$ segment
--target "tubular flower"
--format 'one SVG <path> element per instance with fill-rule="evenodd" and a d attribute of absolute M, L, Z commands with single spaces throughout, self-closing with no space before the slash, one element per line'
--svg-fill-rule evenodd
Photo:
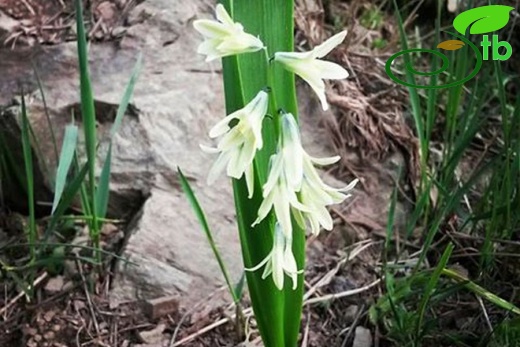
<path fill-rule="evenodd" d="M 300 188 L 303 177 L 303 150 L 301 146 L 297 124 L 292 114 L 285 114 L 282 118 L 282 128 L 279 139 L 277 153 L 271 156 L 269 173 L 268 178 L 263 187 L 263 195 L 264 199 L 259 207 L 258 218 L 252 225 L 256 225 L 266 217 L 273 207 L 277 218 L 280 223 L 287 238 L 292 238 L 291 210 L 296 210 L 307 211 L 307 208 L 298 201 L 297 192 Z"/>
<path fill-rule="evenodd" d="M 194 28 L 205 37 L 205 41 L 199 45 L 197 52 L 206 55 L 207 62 L 223 57 L 238 54 L 258 51 L 264 48 L 262 41 L 258 38 L 245 32 L 243 26 L 239 23 L 235 23 L 227 12 L 222 4 L 218 4 L 216 8 L 216 16 L 218 21 L 202 19 L 194 21 Z"/>
<path fill-rule="evenodd" d="M 329 107 L 326 99 L 325 90 L 325 85 L 323 79 L 343 79 L 348 77 L 349 73 L 342 67 L 335 63 L 318 59 L 325 56 L 343 41 L 347 33 L 346 31 L 342 31 L 327 40 L 309 52 L 277 52 L 274 56 L 274 60 L 282 64 L 288 70 L 298 75 L 308 83 L 317 95 L 322 105 L 324 112 Z"/>
<path fill-rule="evenodd" d="M 254 185 L 254 173 L 252 164 L 257 150 L 261 149 L 263 145 L 262 136 L 262 123 L 268 108 L 268 94 L 262 90 L 245 107 L 229 115 L 217 123 L 209 132 L 209 137 L 214 138 L 222 136 L 216 148 L 201 146 L 204 151 L 211 153 L 221 153 L 208 174 L 208 184 L 212 184 L 221 172 L 227 167 L 227 176 L 238 179 L 245 175 L 250 199 L 252 197 Z M 235 120 L 239 120 L 234 127 L 230 127 L 230 123 Z"/>
<path fill-rule="evenodd" d="M 272 273 L 274 283 L 279 290 L 283 290 L 284 280 L 284 274 L 286 274 L 292 279 L 292 288 L 293 290 L 297 288 L 297 276 L 303 272 L 303 270 L 298 270 L 297 265 L 292 250 L 292 239 L 286 237 L 286 233 L 282 229 L 281 223 L 276 223 L 273 238 L 273 249 L 259 264 L 252 268 L 246 269 L 248 271 L 256 271 L 265 265 L 262 277 L 263 280 Z"/>
<path fill-rule="evenodd" d="M 263 220 L 274 205 L 275 214 L 288 238 L 292 237 L 291 211 L 295 219 L 301 227 L 305 228 L 306 221 L 310 226 L 313 234 L 318 234 L 321 226 L 327 230 L 332 230 L 333 222 L 326 206 L 341 202 L 350 196 L 348 192 L 352 190 L 357 182 L 357 179 L 344 188 L 336 189 L 325 184 L 318 175 L 315 165 L 329 165 L 338 161 L 340 157 L 315 158 L 307 154 L 302 146 L 299 133 L 298 126 L 292 114 L 283 114 L 282 119 L 282 127 L 280 135 L 278 152 L 271 158 L 271 166 L 267 182 L 263 187 L 264 200 L 259 208 L 258 217 L 255 224 Z"/>
<path fill-rule="evenodd" d="M 344 188 L 336 189 L 325 184 L 320 178 L 314 165 L 318 165 L 322 166 L 331 164 L 337 162 L 340 158 L 339 156 L 327 158 L 314 158 L 305 153 L 303 163 L 303 177 L 302 184 L 299 196 L 300 202 L 306 207 L 306 211 L 296 216 L 296 220 L 301 224 L 303 219 L 307 220 L 314 235 L 318 235 L 320 230 L 320 225 L 326 230 L 331 230 L 333 227 L 333 221 L 326 207 L 326 206 L 339 203 L 350 197 L 349 193 L 357 183 L 358 179 L 354 180 Z"/>

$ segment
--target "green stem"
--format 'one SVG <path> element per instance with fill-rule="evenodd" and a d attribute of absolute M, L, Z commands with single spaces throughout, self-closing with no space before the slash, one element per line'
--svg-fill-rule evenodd
<path fill-rule="evenodd" d="M 272 60 L 269 54 L 267 46 L 264 49 L 266 61 L 266 66 L 267 75 L 266 77 L 268 86 L 270 89 L 270 99 L 269 97 L 270 108 L 274 111 L 273 117 L 273 121 L 275 129 L 276 138 L 278 137 L 280 130 L 280 121 L 281 117 L 279 115 L 278 108 L 278 104 L 276 100 L 276 96 L 277 94 L 275 88 L 275 81 Z"/>

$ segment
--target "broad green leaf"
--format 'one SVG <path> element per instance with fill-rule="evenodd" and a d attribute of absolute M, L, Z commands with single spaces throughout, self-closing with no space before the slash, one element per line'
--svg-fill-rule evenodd
<path fill-rule="evenodd" d="M 463 12 L 456 17 L 453 22 L 453 25 L 456 30 L 463 35 L 465 35 L 468 28 L 470 29 L 469 34 L 483 34 L 492 32 L 503 28 L 509 22 L 509 12 L 514 9 L 513 7 L 501 5 L 489 5 L 475 8 Z"/>
<path fill-rule="evenodd" d="M 268 86 L 268 71 L 272 77 L 268 87 L 271 87 L 269 112 L 272 118 L 266 118 L 263 125 L 264 146 L 255 159 L 255 192 L 252 199 L 248 199 L 247 188 L 243 179 L 233 181 L 235 203 L 244 263 L 247 268 L 254 267 L 270 253 L 273 243 L 274 217 L 268 218 L 255 227 L 251 227 L 257 216 L 257 212 L 262 200 L 261 189 L 267 178 L 269 159 L 276 148 L 278 112 L 280 108 L 297 116 L 297 111 L 294 75 L 276 64 L 268 64 L 265 53 L 261 51 L 223 59 L 226 108 L 228 114 L 242 107 L 262 89 Z M 262 270 L 246 273 L 247 281 L 254 312 L 265 347 L 296 347 L 300 326 L 303 291 L 303 275 L 298 276 L 298 289 L 293 290 L 287 286 L 282 292 L 276 288 L 271 277 L 261 279 Z M 293 10 L 294 2 L 290 0 L 234 0 L 221 1 L 236 22 L 241 22 L 245 31 L 259 37 L 268 48 L 270 57 L 277 51 L 293 52 Z M 294 223 L 293 250 L 299 270 L 304 267 L 305 251 L 305 233 Z"/>
<path fill-rule="evenodd" d="M 76 148 L 78 136 L 78 127 L 72 124 L 67 126 L 66 127 L 62 147 L 59 159 L 59 162 L 56 175 L 56 179 L 54 197 L 51 214 L 54 214 L 60 200 L 67 181 L 67 177 L 74 155 Z"/>

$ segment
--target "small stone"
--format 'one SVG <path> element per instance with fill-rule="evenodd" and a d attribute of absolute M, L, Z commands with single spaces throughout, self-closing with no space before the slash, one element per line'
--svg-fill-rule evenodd
<path fill-rule="evenodd" d="M 101 230 L 102 235 L 109 236 L 118 232 L 119 228 L 113 224 L 109 223 L 104 223 Z"/>
<path fill-rule="evenodd" d="M 130 341 L 128 340 L 124 340 L 121 346 L 122 347 L 129 347 L 130 343 Z"/>
<path fill-rule="evenodd" d="M 43 317 L 46 322 L 51 322 L 56 313 L 55 311 L 47 311 L 44 315 Z"/>
<path fill-rule="evenodd" d="M 26 346 L 29 347 L 37 347 L 37 342 L 35 342 L 32 338 L 27 342 Z"/>
<path fill-rule="evenodd" d="M 120 37 L 125 35 L 127 31 L 127 28 L 120 26 L 113 28 L 111 32 L 112 37 Z"/>
<path fill-rule="evenodd" d="M 51 278 L 47 283 L 44 289 L 47 294 L 49 295 L 53 295 L 58 293 L 62 291 L 64 284 L 64 280 L 63 276 L 58 276 Z"/>
<path fill-rule="evenodd" d="M 32 336 L 36 335 L 38 331 L 36 331 L 38 330 L 32 327 L 29 327 L 28 329 L 27 327 L 26 334 Z"/>
<path fill-rule="evenodd" d="M 61 330 L 61 326 L 57 324 L 56 324 L 52 326 L 52 330 L 56 332 L 59 332 Z"/>
<path fill-rule="evenodd" d="M 370 330 L 360 326 L 357 326 L 355 330 L 355 334 L 354 341 L 352 346 L 355 347 L 372 347 L 372 336 Z"/>
<path fill-rule="evenodd" d="M 162 323 L 158 325 L 157 326 L 157 327 L 151 330 L 147 331 L 142 331 L 138 332 L 138 336 L 141 341 L 142 342 L 148 344 L 153 344 L 160 343 L 164 339 L 163 334 L 164 330 L 166 329 L 166 325 Z"/>
<path fill-rule="evenodd" d="M 78 274 L 78 269 L 75 261 L 71 260 L 68 260 L 64 261 L 64 272 L 67 277 L 72 279 L 76 277 Z"/>
<path fill-rule="evenodd" d="M 356 305 L 349 305 L 345 311 L 344 315 L 345 323 L 348 324 L 353 323 L 358 312 L 358 306 Z"/>
<path fill-rule="evenodd" d="M 35 340 L 33 341 L 40 342 L 42 340 L 42 336 L 40 334 L 36 334 L 33 339 Z"/>
<path fill-rule="evenodd" d="M 55 334 L 54 331 L 49 331 L 47 332 L 43 335 L 43 338 L 48 341 L 53 340 L 55 338 Z"/>
<path fill-rule="evenodd" d="M 167 297 L 163 297 L 145 301 L 145 312 L 149 317 L 151 319 L 155 319 L 177 312 L 178 308 L 178 298 L 173 296 L 169 296 Z"/>
<path fill-rule="evenodd" d="M 96 8 L 95 13 L 98 17 L 104 19 L 105 23 L 109 23 L 113 22 L 117 14 L 117 10 L 116 5 L 108 1 L 102 1 Z"/>
<path fill-rule="evenodd" d="M 74 300 L 73 304 L 76 311 L 79 311 L 86 308 L 86 306 L 84 302 L 80 300 Z"/>

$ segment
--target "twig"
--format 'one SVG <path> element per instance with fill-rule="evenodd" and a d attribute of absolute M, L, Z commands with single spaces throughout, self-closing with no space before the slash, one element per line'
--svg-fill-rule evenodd
<path fill-rule="evenodd" d="M 18 293 L 9 303 L 2 308 L 0 310 L 0 315 L 4 314 L 8 309 L 12 306 L 21 298 L 26 294 L 22 291 L 23 292 Z M 45 272 L 37 278 L 34 282 L 32 286 L 33 286 L 33 288 L 41 282 L 48 276 L 47 272 Z"/>
<path fill-rule="evenodd" d="M 171 338 L 168 346 L 171 347 L 176 346 L 176 344 L 174 344 L 179 332 L 182 325 L 187 318 L 187 317 L 193 313 L 204 303 L 205 303 L 218 293 L 225 289 L 226 289 L 226 287 L 222 287 L 194 305 L 191 309 L 186 312 L 181 318 Z"/>
<path fill-rule="evenodd" d="M 303 306 L 307 305 L 339 298 L 355 295 L 363 292 L 379 284 L 381 280 L 379 279 L 366 286 L 348 291 L 327 295 L 320 297 L 304 301 Z M 177 347 L 189 342 L 202 335 L 214 329 L 227 323 L 236 317 L 234 313 L 232 316 L 221 319 L 203 328 L 170 346 L 171 347 Z M 243 312 L 245 318 L 249 318 L 253 313 L 252 308 L 246 308 Z"/>
<path fill-rule="evenodd" d="M 363 287 L 338 293 L 326 295 L 324 296 L 311 299 L 305 301 L 303 305 L 308 305 L 336 299 L 350 296 L 358 294 L 363 292 L 379 284 L 382 281 L 379 279 Z"/>
<path fill-rule="evenodd" d="M 100 335 L 100 331 L 96 316 L 86 283 L 86 279 L 83 273 L 83 270 L 81 264 L 77 258 L 76 257 L 75 261 L 81 277 L 83 283 L 84 291 L 86 296 L 89 309 L 96 331 L 98 338 Z"/>
<path fill-rule="evenodd" d="M 346 347 L 348 342 L 349 342 L 354 332 L 356 327 L 358 324 L 363 312 L 365 308 L 365 307 L 364 303 L 358 310 L 354 319 L 352 323 L 348 329 L 348 332 L 344 339 L 342 344 L 341 347 Z"/>
<path fill-rule="evenodd" d="M 479 304 L 482 309 L 486 322 L 489 328 L 491 333 L 493 333 L 494 329 L 490 321 L 490 319 L 484 304 L 482 298 L 478 295 L 475 294 L 475 296 Z"/>
<path fill-rule="evenodd" d="M 220 326 L 225 324 L 236 317 L 234 313 L 232 316 L 221 319 L 205 327 L 194 333 L 179 341 L 172 346 L 170 347 L 175 347 L 180 346 L 216 328 Z M 243 311 L 244 315 L 246 318 L 252 315 L 252 308 L 248 308 Z"/>
<path fill-rule="evenodd" d="M 315 284 L 306 292 L 303 299 L 306 300 L 309 298 L 321 287 L 328 284 L 337 273 L 344 264 L 349 261 L 357 257 L 360 253 L 374 244 L 373 242 L 368 241 L 362 241 L 347 257 L 338 262 L 334 269 L 331 270 L 327 273 Z"/>

